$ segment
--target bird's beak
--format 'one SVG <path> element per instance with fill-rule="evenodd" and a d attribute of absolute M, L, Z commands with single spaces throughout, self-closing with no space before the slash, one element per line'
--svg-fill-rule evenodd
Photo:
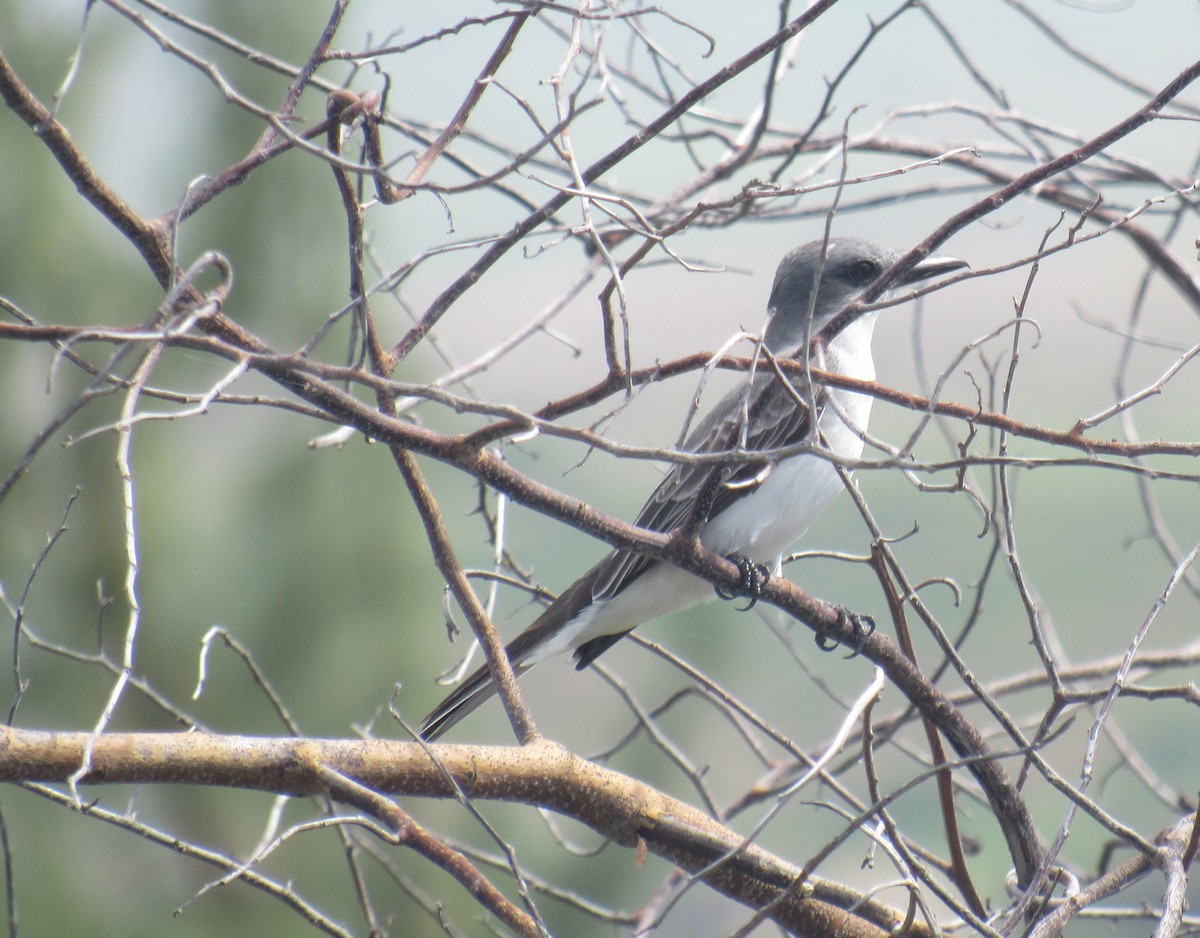
<path fill-rule="evenodd" d="M 930 256 L 914 266 L 897 282 L 902 285 L 913 284 L 937 276 L 965 268 L 970 266 L 967 262 L 957 258 L 946 256 Z"/>

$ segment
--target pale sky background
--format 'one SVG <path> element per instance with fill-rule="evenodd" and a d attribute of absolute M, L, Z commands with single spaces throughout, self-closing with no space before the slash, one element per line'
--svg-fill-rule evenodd
<path fill-rule="evenodd" d="M 217 654 L 207 695 L 191 704 L 200 637 L 221 624 L 254 651 L 307 733 L 346 737 L 384 712 L 397 681 L 401 715 L 415 723 L 444 692 L 433 682 L 466 648 L 444 642 L 440 581 L 400 480 L 381 446 L 310 451 L 307 440 L 332 428 L 274 412 L 220 406 L 202 419 L 145 426 L 135 440 L 145 617 L 137 662 L 145 675 L 216 731 L 280 733 L 278 722 L 234 660 Z M 98 172 L 137 210 L 156 217 L 178 202 L 189 183 L 245 155 L 262 127 L 106 5 L 93 8 L 78 76 L 59 114 Z M 1020 546 L 1030 584 L 1055 624 L 1065 662 L 1121 653 L 1173 567 L 1150 541 L 1133 476 L 1083 466 L 1014 473 Z M 346 298 L 345 228 L 327 167 L 293 153 L 198 213 L 179 233 L 184 263 L 213 248 L 230 256 L 237 273 L 227 312 L 282 350 L 299 347 Z M 0 128 L 0 293 L 43 322 L 138 324 L 162 298 L 133 251 L 75 192 L 24 125 L 3 110 Z M 0 584 L 14 597 L 77 484 L 83 492 L 30 600 L 33 627 L 70 647 L 94 647 L 97 585 L 119 598 L 124 573 L 113 437 L 105 434 L 67 449 L 51 443 L 0 509 Z M 1013 415 L 1058 430 L 1112 405 L 1114 372 L 1145 261 L 1116 233 L 1044 261 L 1026 311 L 1040 329 L 1023 337 Z M 821 216 L 681 233 L 670 247 L 708 272 L 687 271 L 661 254 L 625 282 L 635 365 L 716 348 L 740 329 L 760 329 L 775 264 L 790 248 L 821 235 Z M 168 915 L 212 875 L 14 792 L 2 801 L 21 861 L 40 873 L 18 882 L 29 933 L 69 932 L 144 875 L 148 908 L 107 910 L 110 933 L 160 934 Z M 1088 139 L 1146 100 L 1058 50 L 1006 2 L 929 3 L 955 33 L 975 66 L 1004 92 L 1012 111 Z M 824 741 L 842 710 L 813 688 L 759 620 L 720 603 L 646 627 L 643 633 L 705 669 L 809 747 Z M 821 133 L 865 133 L 892 110 L 956 102 L 968 108 L 995 108 L 925 18 L 914 12 L 886 31 L 840 90 Z M 964 346 L 1009 321 L 1027 269 L 972 280 L 881 316 L 875 344 L 882 383 L 924 393 Z M 1133 0 L 1103 4 L 1029 3 L 1087 55 L 1155 92 L 1196 58 L 1200 6 L 1193 0 Z M 470 361 L 551 304 L 587 266 L 579 246 L 542 229 L 485 275 L 438 326 L 438 345 L 453 362 Z M 897 550 L 914 578 L 952 577 L 969 592 L 990 544 L 969 498 L 919 493 L 897 473 L 863 472 L 859 484 L 888 536 L 917 532 Z M 553 325 L 471 384 L 470 395 L 532 409 L 601 378 L 596 278 Z M 373 254 L 391 272 L 427 251 L 506 232 L 525 211 L 491 194 L 465 193 L 440 202 L 428 195 L 366 213 Z M 395 114 L 442 126 L 504 28 L 492 24 L 383 60 Z M 0 462 L 6 475 L 38 430 L 81 388 L 80 378 L 42 348 L 0 344 Z M 515 465 L 547 483 L 631 519 L 658 476 L 653 464 L 584 455 L 577 447 L 541 438 L 508 451 Z M 826 85 L 867 31 L 899 4 L 843 1 L 793 48 L 794 66 L 776 94 L 778 123 L 807 127 Z M 0 48 L 43 101 L 50 102 L 77 45 L 83 3 L 0 0 Z M 531 673 L 527 688 L 544 731 L 585 754 L 610 743 L 629 715 L 599 678 L 562 668 Z M 646 22 L 689 78 L 704 78 L 774 31 L 775 4 L 696 2 L 669 7 L 717 40 L 709 58 L 705 39 L 658 18 Z M 328 15 L 327 3 L 264 4 L 180 3 L 178 9 L 293 64 L 302 61 Z M 29 656 L 20 725 L 77 728 L 94 724 L 112 680 L 45 656 Z M 957 234 L 941 249 L 982 270 L 1032 253 L 1058 210 L 1024 197 Z M 605 547 L 518 507 L 509 512 L 508 544 L 547 589 L 560 590 L 604 553 Z M 502 8 L 488 3 L 353 3 L 336 47 L 408 41 L 437 28 Z M 1013 584 L 999 574 L 967 658 L 989 680 L 1037 666 Z M 988 189 L 839 213 L 833 230 L 907 249 Z M 233 812 L 208 793 L 182 804 L 147 791 L 148 814 L 208 842 L 248 851 L 260 833 L 266 798 Z M 1137 346 L 1130 375 L 1149 383 L 1200 339 L 1196 310 L 1156 279 L 1139 328 L 1156 341 Z M 651 446 L 675 439 L 696 385 L 692 376 L 641 393 L 608 429 L 612 439 Z M 562 41 L 533 22 L 498 78 L 552 124 L 551 77 L 562 63 Z M 269 901 L 236 887 L 203 899 L 170 925 L 172 935 L 207 934 L 222 926 L 268 934 L 281 920 Z M 1159 122 L 1120 142 L 1114 150 L 1182 181 L 1196 176 L 1200 122 Z M 572 127 L 572 142 L 585 165 L 634 131 L 612 103 L 620 93 L 635 121 L 653 118 L 660 108 L 614 77 L 607 100 Z M 471 479 L 424 462 L 465 564 L 491 565 Z M 1196 439 L 1197 368 L 1189 368 L 1137 413 L 1142 438 Z M 807 560 L 789 573 L 814 593 L 883 617 L 876 585 L 863 567 Z M 662 200 L 695 171 L 678 148 L 652 145 L 603 180 Z M 1189 713 L 1172 732 L 1144 737 L 1145 751 L 1173 783 L 1194 790 L 1195 717 Z M 951 147 L 997 142 L 998 133 L 963 115 L 902 118 L 894 132 Z M 419 314 L 480 252 L 470 247 L 422 263 L 402 287 L 403 305 Z M 682 678 L 627 642 L 604 658 L 652 705 Z M 870 534 L 844 497 L 800 546 L 864 553 Z M 1156 483 L 1169 528 L 1186 551 L 1200 538 L 1200 507 L 1194 483 Z M 819 654 L 798 627 L 791 642 L 811 668 L 850 698 L 869 680 L 868 664 Z M 639 877 L 611 850 L 603 863 L 571 869 L 586 888 L 602 868 L 621 907 L 635 908 L 662 873 Z M 721 774 L 722 730 L 677 716 L 666 723 L 682 746 L 704 754 L 723 798 L 741 790 Z M 528 118 L 501 89 L 488 90 L 471 130 L 529 142 Z M 767 78 L 762 63 L 703 103 L 705 108 L 745 121 Z M 277 106 L 284 81 L 218 53 L 222 75 L 267 109 Z M 745 917 L 696 889 L 677 924 L 725 935 Z M 1162 617 L 1150 645 L 1169 649 L 1195 637 L 1196 596 L 1185 593 Z M 644 746 L 615 760 L 681 797 L 694 797 L 687 783 Z M 173 355 L 155 381 L 198 391 L 221 373 L 199 356 Z M 951 371 L 944 397 L 973 404 L 986 367 L 976 354 Z M 456 739 L 502 743 L 511 739 L 498 704 L 472 718 Z M 917 424 L 915 416 L 878 403 L 871 432 L 899 445 Z M 119 728 L 171 729 L 163 715 L 133 698 L 118 713 Z M 1131 206 L 1170 190 L 1162 180 L 1112 187 L 1105 204 Z M 1152 831 L 1157 814 L 1118 780 L 1114 809 Z M 941 167 L 880 184 L 883 193 L 971 178 Z M 386 341 L 396 341 L 410 321 L 400 303 L 379 296 L 375 307 Z M 503 593 L 496 620 L 510 636 L 533 614 L 522 596 Z M 774 828 L 767 847 L 823 836 L 807 814 Z M 446 368 L 425 346 L 395 376 L 427 382 Z M 1006 862 L 982 807 L 971 830 L 985 842 L 981 869 Z M 531 166 L 521 190 L 539 204 L 562 178 Z M 853 156 L 850 176 L 903 166 L 908 156 Z M 114 418 L 116 400 L 97 405 L 67 428 L 75 436 Z M 744 168 L 704 197 L 728 197 L 773 163 Z M 1171 241 L 1177 257 L 1194 264 L 1195 214 Z M 952 631 L 963 613 L 935 588 L 925 598 Z M 104 620 L 106 646 L 117 647 L 126 612 L 120 599 Z M 447 431 L 471 420 L 424 406 L 418 418 Z M 1083 863 L 1103 837 L 1082 825 L 1070 858 Z M 984 346 L 987 363 L 1007 368 L 1011 333 Z M 503 162 L 479 144 L 462 140 L 461 152 L 493 170 Z M 383 90 L 381 74 L 366 67 L 349 83 L 355 91 Z M 827 872 L 866 886 L 854 853 Z M 918 452 L 947 459 L 954 451 L 931 429 Z M 385 136 L 402 176 L 413 143 Z M 165 26 L 190 51 L 214 55 L 202 38 Z M 327 361 L 342 360 L 344 331 L 320 349 Z M 85 884 L 78 908 L 47 898 Z M 310 93 L 300 111 L 319 120 L 324 96 Z M 619 404 L 615 399 L 570 421 L 583 426 Z M 56 846 L 71 838 L 82 858 L 69 867 Z M 624 34 L 613 31 L 609 55 L 623 64 Z M 464 177 L 442 164 L 432 177 L 453 185 Z M 1046 702 L 1037 697 L 1018 716 L 1036 721 Z M 280 867 L 310 872 L 301 850 Z M 342 83 L 349 69 L 329 65 L 320 76 Z M 1047 456 L 1048 450 L 1017 441 L 1016 452 Z M 279 393 L 249 378 L 238 390 Z M 1194 474 L 1194 459 L 1160 466 Z M 384 715 L 374 730 L 400 736 Z M 1044 807 L 1051 831 L 1062 805 Z M 1200 108 L 1200 88 L 1180 100 Z M 1047 131 L 1052 153 L 1069 148 Z M 579 222 L 574 205 L 557 220 Z"/>

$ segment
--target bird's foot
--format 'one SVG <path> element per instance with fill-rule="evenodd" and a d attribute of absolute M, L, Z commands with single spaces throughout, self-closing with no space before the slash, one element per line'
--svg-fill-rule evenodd
<path fill-rule="evenodd" d="M 855 638 L 852 652 L 848 657 L 852 658 L 861 654 L 867 640 L 876 631 L 876 623 L 870 615 L 854 613 L 842 605 L 834 606 L 838 613 L 838 625 L 842 627 L 849 627 L 854 630 Z M 816 645 L 823 651 L 831 651 L 839 646 L 840 642 L 836 640 L 830 639 L 827 632 L 818 632 L 815 636 Z"/>
<path fill-rule="evenodd" d="M 770 570 L 766 565 L 756 564 L 745 555 L 734 553 L 725 557 L 737 566 L 740 572 L 739 582 L 736 588 L 731 589 L 715 586 L 714 590 L 717 596 L 726 601 L 744 597 L 748 598 L 748 603 L 738 611 L 747 611 L 756 604 L 770 578 Z"/>

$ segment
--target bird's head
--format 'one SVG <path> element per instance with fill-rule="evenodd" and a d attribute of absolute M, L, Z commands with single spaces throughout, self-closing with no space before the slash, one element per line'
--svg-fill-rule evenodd
<path fill-rule="evenodd" d="M 829 240 L 822 260 L 824 241 L 814 241 L 797 248 L 784 257 L 777 270 L 769 302 L 770 319 L 766 333 L 766 346 L 777 354 L 791 354 L 804 342 L 806 334 L 813 337 L 837 314 L 860 296 L 865 288 L 901 257 L 900 253 L 865 240 L 847 238 Z M 893 287 L 905 286 L 968 266 L 964 261 L 952 257 L 930 256 L 912 267 Z M 811 329 L 806 328 L 809 309 L 814 313 Z"/>

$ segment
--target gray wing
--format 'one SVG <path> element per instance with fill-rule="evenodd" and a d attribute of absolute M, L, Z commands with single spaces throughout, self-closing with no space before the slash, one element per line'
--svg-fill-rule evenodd
<path fill-rule="evenodd" d="M 795 392 L 785 387 L 778 376 L 768 372 L 755 377 L 748 396 L 744 386 L 735 389 L 719 402 L 689 437 L 683 449 L 697 453 L 712 453 L 732 450 L 742 443 L 742 426 L 748 420 L 743 449 L 751 453 L 803 443 L 810 435 L 812 425 L 808 408 L 799 403 Z M 768 476 L 776 461 L 751 457 L 721 463 L 675 464 L 643 507 L 635 522 L 638 526 L 666 534 L 686 522 L 696 510 L 701 512 L 700 525 L 721 512 L 736 500 L 754 491 Z M 598 565 L 593 587 L 593 600 L 603 600 L 616 595 L 658 561 L 646 555 L 626 550 L 616 550 Z M 817 408 L 822 406 L 824 392 L 817 388 Z"/>
<path fill-rule="evenodd" d="M 683 448 L 695 453 L 713 453 L 735 449 L 741 442 L 749 453 L 803 443 L 810 435 L 811 422 L 808 411 L 774 374 L 761 374 L 755 377 L 748 396 L 744 384 L 721 400 L 691 434 Z M 675 464 L 636 517 L 637 525 L 666 534 L 699 512 L 701 524 L 759 486 L 774 466 L 773 460 L 749 457 L 718 464 Z M 537 620 L 506 647 L 508 657 L 519 673 L 527 669 L 526 658 L 593 601 L 614 597 L 658 561 L 627 549 L 612 552 L 567 589 Z M 419 733 L 429 741 L 437 738 L 496 692 L 487 665 L 475 671 L 423 721 Z M 576 668 L 584 668 L 623 637 L 624 633 L 596 636 L 575 650 Z M 818 388 L 816 404 L 819 412 L 825 394 Z M 750 429 L 742 440 L 742 427 L 747 418 Z"/>

